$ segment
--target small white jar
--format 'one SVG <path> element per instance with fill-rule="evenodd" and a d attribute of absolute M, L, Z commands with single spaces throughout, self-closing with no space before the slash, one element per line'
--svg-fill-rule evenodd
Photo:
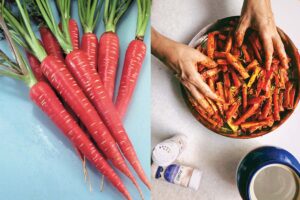
<path fill-rule="evenodd" d="M 177 135 L 160 143 L 155 146 L 152 153 L 152 159 L 155 164 L 159 166 L 167 166 L 176 161 L 176 160 L 181 153 L 182 153 L 186 146 L 188 141 L 187 137 L 184 135 Z"/>

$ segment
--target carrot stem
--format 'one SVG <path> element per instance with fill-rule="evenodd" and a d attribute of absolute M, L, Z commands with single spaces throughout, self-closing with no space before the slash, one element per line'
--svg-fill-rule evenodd
<path fill-rule="evenodd" d="M 84 33 L 93 33 L 94 30 L 100 18 L 101 7 L 102 7 L 104 1 L 103 0 L 97 1 L 99 0 L 90 1 L 92 0 L 78 0 L 78 11 L 81 23 Z"/>
<path fill-rule="evenodd" d="M 105 27 L 105 31 L 108 32 L 115 32 L 116 30 L 116 26 L 119 20 L 124 14 L 127 10 L 133 1 L 134 0 L 125 0 L 121 1 L 117 0 L 105 0 L 104 15 L 103 19 L 104 21 Z"/>

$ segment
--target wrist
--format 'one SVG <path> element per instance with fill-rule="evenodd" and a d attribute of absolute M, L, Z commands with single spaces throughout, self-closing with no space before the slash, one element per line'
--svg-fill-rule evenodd
<path fill-rule="evenodd" d="M 151 49 L 151 53 L 156 57 L 161 60 L 161 61 L 172 69 L 176 71 L 176 64 L 177 66 L 179 55 L 178 57 L 180 50 L 180 44 L 174 41 L 163 36 L 153 29 L 152 30 Z"/>

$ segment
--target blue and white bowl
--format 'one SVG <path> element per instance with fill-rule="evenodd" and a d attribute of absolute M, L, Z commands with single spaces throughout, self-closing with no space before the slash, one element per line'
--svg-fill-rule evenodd
<path fill-rule="evenodd" d="M 237 171 L 237 184 L 241 197 L 245 200 L 300 200 L 300 193 L 299 189 L 300 185 L 300 165 L 297 159 L 292 154 L 285 150 L 280 148 L 269 146 L 265 146 L 256 149 L 247 154 L 241 162 Z"/>

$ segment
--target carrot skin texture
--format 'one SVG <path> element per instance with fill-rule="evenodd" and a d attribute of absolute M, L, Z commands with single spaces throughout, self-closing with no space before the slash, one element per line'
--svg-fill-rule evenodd
<path fill-rule="evenodd" d="M 81 46 L 81 50 L 82 50 L 87 54 L 90 64 L 90 66 L 96 70 L 97 70 L 97 63 L 98 45 L 98 40 L 96 35 L 92 33 L 85 33 L 82 37 Z"/>
<path fill-rule="evenodd" d="M 212 59 L 214 58 L 215 44 L 215 35 L 214 33 L 210 33 L 208 34 L 207 45 L 207 56 Z"/>
<path fill-rule="evenodd" d="M 279 94 L 278 94 L 279 92 L 278 87 L 275 87 L 273 95 L 273 101 L 274 107 L 273 116 L 275 121 L 279 121 L 280 119 L 279 101 L 278 102 L 279 98 Z"/>
<path fill-rule="evenodd" d="M 259 118 L 261 120 L 266 119 L 272 107 L 272 100 L 274 99 L 270 98 L 266 100 L 266 102 L 262 109 L 262 112 Z"/>
<path fill-rule="evenodd" d="M 248 105 L 247 98 L 247 86 L 245 83 L 242 87 L 242 100 L 243 110 L 245 111 Z"/>
<path fill-rule="evenodd" d="M 34 74 L 35 78 L 39 81 L 45 81 L 46 83 L 46 79 L 42 72 L 40 65 L 40 63 L 38 59 L 33 55 L 30 52 L 26 51 L 26 56 L 28 60 L 30 66 Z"/>
<path fill-rule="evenodd" d="M 43 61 L 41 65 L 44 74 L 47 78 L 51 84 L 60 94 L 66 102 L 78 116 L 88 130 L 91 135 L 96 142 L 98 146 L 102 151 L 113 163 L 121 172 L 126 171 L 127 167 L 125 161 L 122 156 L 117 146 L 116 142 L 111 135 L 109 131 L 102 121 L 100 117 L 95 109 L 76 82 L 67 68 L 63 61 L 53 56 L 47 56 Z M 84 52 L 82 52 L 86 59 L 87 58 Z M 87 61 L 87 66 L 89 67 L 88 59 Z"/>
<path fill-rule="evenodd" d="M 244 79 L 245 79 L 249 78 L 249 74 L 248 73 L 244 67 L 242 65 L 232 54 L 228 53 L 227 52 L 226 56 L 228 63 L 238 71 L 243 78 Z"/>
<path fill-rule="evenodd" d="M 143 63 L 146 53 L 146 46 L 144 42 L 140 40 L 135 40 L 131 41 L 126 51 L 124 64 L 118 93 L 115 105 L 122 119 L 123 118 L 124 118 L 131 99 L 134 92 L 135 87 L 137 83 L 139 73 Z"/>
<path fill-rule="evenodd" d="M 245 121 L 250 117 L 255 114 L 255 111 L 259 108 L 259 104 L 255 104 L 253 105 L 246 111 L 244 113 L 235 123 L 234 121 L 234 125 L 239 125 Z"/>
<path fill-rule="evenodd" d="M 150 188 L 150 182 L 148 181 L 146 176 L 139 161 L 133 146 L 122 124 L 122 121 L 119 114 L 109 96 L 99 76 L 95 70 L 89 67 L 89 63 L 87 58 L 85 54 L 82 50 L 75 50 L 68 54 L 66 58 L 66 63 L 69 69 L 85 93 L 91 101 L 95 107 L 101 117 L 109 129 L 114 138 L 117 142 L 124 155 L 131 164 L 138 174 L 143 182 Z M 122 169 L 125 174 L 133 181 L 135 180 L 127 167 L 127 171 L 124 169 Z"/>
<path fill-rule="evenodd" d="M 230 69 L 230 73 L 235 87 L 239 88 L 242 84 L 238 76 L 234 70 L 232 69 Z"/>
<path fill-rule="evenodd" d="M 69 30 L 71 39 L 72 47 L 73 45 L 73 50 L 78 50 L 79 48 L 79 30 L 78 25 L 76 21 L 77 20 L 71 19 L 69 21 Z"/>
<path fill-rule="evenodd" d="M 106 32 L 100 37 L 98 47 L 98 72 L 103 83 L 108 93 L 111 100 L 113 99 L 115 85 L 115 81 L 118 64 L 119 56 L 119 39 L 116 33 L 110 32 Z"/>
<path fill-rule="evenodd" d="M 73 144 L 76 147 L 81 151 L 84 155 L 97 169 L 100 172 L 107 177 L 107 178 L 127 199 L 131 199 L 129 192 L 126 189 L 120 178 L 118 176 L 105 160 L 102 155 L 98 152 L 96 148 L 93 144 L 88 138 L 69 113 L 66 111 L 54 92 L 48 84 L 44 82 L 37 82 L 30 90 L 30 96 L 33 102 L 47 115 L 64 134 Z"/>
<path fill-rule="evenodd" d="M 289 109 L 293 109 L 294 107 L 294 102 L 296 91 L 296 87 L 295 89 L 294 85 L 290 91 L 289 99 L 290 97 Z"/>
<path fill-rule="evenodd" d="M 57 57 L 58 58 L 63 59 L 63 52 L 58 42 L 52 33 L 49 28 L 45 27 L 40 27 L 39 31 L 41 36 L 41 41 L 42 39 L 43 46 L 48 55 L 52 55 Z"/>

